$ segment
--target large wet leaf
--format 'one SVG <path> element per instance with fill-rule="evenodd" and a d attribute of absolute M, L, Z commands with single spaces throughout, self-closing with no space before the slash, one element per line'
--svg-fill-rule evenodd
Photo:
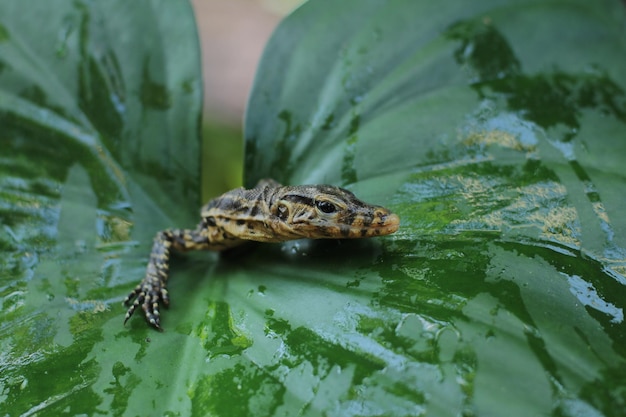
<path fill-rule="evenodd" d="M 621 165 L 626 149 L 625 9 L 616 2 L 551 1 L 407 2 L 358 1 L 310 2 L 280 26 L 262 59 L 247 119 L 247 178 L 250 184 L 267 173 L 289 182 L 327 182 L 344 185 L 373 201 L 386 204 L 401 214 L 402 228 L 396 235 L 366 247 L 323 246 L 336 256 L 311 259 L 310 249 L 291 268 L 271 266 L 293 282 L 268 285 L 263 297 L 274 296 L 281 309 L 272 309 L 265 326 L 280 342 L 273 377 L 283 381 L 289 404 L 298 404 L 303 415 L 538 415 L 622 415 L 626 407 L 626 327 L 623 320 L 626 303 L 626 225 L 623 214 L 625 177 Z"/>
<path fill-rule="evenodd" d="M 259 69 L 246 120 L 246 180 L 249 185 L 268 175 L 286 183 L 326 182 L 347 186 L 366 200 L 387 205 L 401 214 L 402 226 L 398 234 L 378 240 L 304 242 L 254 247 L 221 258 L 198 253 L 173 261 L 170 289 L 173 307 L 163 316 L 164 334 L 150 330 L 138 316 L 122 327 L 124 309 L 118 304 L 142 275 L 153 232 L 168 225 L 191 226 L 196 221 L 198 84 L 197 51 L 188 6 L 169 2 L 63 2 L 46 2 L 25 14 L 16 0 L 0 3 L 1 246 L 0 411 L 8 415 L 336 415 L 340 416 L 491 415 L 620 416 L 626 405 L 625 327 L 626 223 L 620 214 L 626 179 L 619 167 L 625 149 L 626 97 L 624 9 L 617 1 L 543 1 L 428 2 L 363 0 L 311 1 L 284 20 L 270 42 Z M 31 15 L 46 16 L 45 26 Z"/>
<path fill-rule="evenodd" d="M 198 50 L 191 6 L 183 2 L 143 1 L 63 1 L 27 2 L 7 0 L 0 3 L 0 300 L 0 415 L 94 415 L 102 412 L 143 414 L 159 393 L 154 385 L 167 384 L 166 373 L 153 379 L 133 370 L 141 367 L 141 355 L 146 355 L 136 342 L 146 337 L 122 327 L 121 299 L 140 277 L 154 229 L 190 220 L 199 202 L 198 136 L 201 92 Z M 181 368 L 175 359 L 155 365 L 172 374 Z"/>

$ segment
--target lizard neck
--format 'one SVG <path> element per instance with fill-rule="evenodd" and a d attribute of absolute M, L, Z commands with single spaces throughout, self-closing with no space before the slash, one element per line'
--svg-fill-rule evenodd
<path fill-rule="evenodd" d="M 230 191 L 211 201 L 201 209 L 201 215 L 203 222 L 202 227 L 207 229 L 209 236 L 212 241 L 221 239 L 233 241 L 231 247 L 248 240 L 263 242 L 277 242 L 285 239 L 278 239 L 273 227 L 270 209 L 273 197 L 278 189 L 270 187 L 261 187 L 248 190 L 241 188 Z"/>

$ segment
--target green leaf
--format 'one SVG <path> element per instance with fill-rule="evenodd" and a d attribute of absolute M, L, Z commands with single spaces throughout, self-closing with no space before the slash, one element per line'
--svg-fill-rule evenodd
<path fill-rule="evenodd" d="M 299 398 L 302 414 L 363 415 L 500 415 L 620 415 L 626 404 L 625 387 L 626 224 L 621 213 L 625 178 L 620 167 L 626 148 L 626 88 L 623 7 L 615 2 L 547 1 L 541 3 L 518 1 L 449 2 L 379 1 L 309 2 L 280 25 L 263 55 L 246 120 L 248 186 L 267 174 L 286 182 L 327 182 L 347 186 L 366 199 L 392 207 L 403 220 L 399 233 L 375 243 L 369 254 L 358 247 L 339 256 L 279 271 L 300 280 L 281 284 L 281 312 L 270 317 L 280 324 L 280 364 L 288 367 L 285 387 Z M 308 389 L 290 384 L 292 379 L 311 379 Z M 358 263 L 346 267 L 346 259 L 358 257 Z"/>
<path fill-rule="evenodd" d="M 122 299 L 142 277 L 153 233 L 166 226 L 193 226 L 198 183 L 199 60 L 189 4 L 162 1 L 41 2 L 26 13 L 22 1 L 0 3 L 0 252 L 0 415 L 354 415 L 512 415 L 620 415 L 625 406 L 626 225 L 621 214 L 625 178 L 620 168 L 625 145 L 624 9 L 619 3 L 607 1 L 485 1 L 478 3 L 363 0 L 310 1 L 282 22 L 268 45 L 257 74 L 246 117 L 246 184 L 271 176 L 285 183 L 331 183 L 349 187 L 365 200 L 394 208 L 403 220 L 400 231 L 386 238 L 356 241 L 303 241 L 280 245 L 259 245 L 220 257 L 197 253 L 172 262 L 171 309 L 163 314 L 164 333 L 155 332 L 136 316 L 124 328 Z"/>
<path fill-rule="evenodd" d="M 122 327 L 123 311 L 121 301 L 142 275 L 154 229 L 178 222 L 191 224 L 199 202 L 199 128 L 201 97 L 199 57 L 193 16 L 189 4 L 180 2 L 142 1 L 73 2 L 59 0 L 42 2 L 3 1 L 0 5 L 0 216 L 0 415 L 79 415 L 145 413 L 147 403 L 153 404 L 155 380 L 142 382 L 141 361 L 136 342 L 143 337 Z M 161 368 L 171 373 L 181 368 L 174 360 Z"/>

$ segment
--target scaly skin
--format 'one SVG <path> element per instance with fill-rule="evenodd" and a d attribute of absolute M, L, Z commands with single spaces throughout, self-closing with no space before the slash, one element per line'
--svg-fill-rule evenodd
<path fill-rule="evenodd" d="M 208 202 L 201 210 L 201 221 L 194 230 L 182 229 L 168 229 L 158 232 L 155 237 L 145 277 L 125 299 L 124 304 L 129 306 L 124 323 L 132 316 L 137 307 L 142 306 L 147 323 L 161 331 L 159 305 L 169 306 L 169 297 L 166 287 L 169 270 L 169 259 L 171 249 L 182 252 L 192 250 L 211 250 L 220 251 L 240 245 L 248 241 L 269 242 L 280 242 L 302 238 L 317 239 L 332 239 L 363 238 L 387 235 L 395 232 L 399 226 L 399 217 L 383 207 L 367 204 L 359 200 L 350 192 L 342 188 L 326 185 L 283 186 L 272 180 L 262 180 L 254 189 L 239 188 L 228 192 Z"/>

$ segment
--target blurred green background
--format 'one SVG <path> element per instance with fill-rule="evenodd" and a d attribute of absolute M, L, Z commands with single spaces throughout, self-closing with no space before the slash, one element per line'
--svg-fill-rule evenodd
<path fill-rule="evenodd" d="M 257 65 L 264 47 L 273 30 L 282 18 L 300 4 L 304 0 L 192 0 L 198 26 L 202 52 L 204 92 L 203 124 L 202 197 L 204 201 L 242 184 L 243 160 L 242 122 L 248 95 L 252 84 Z"/>

